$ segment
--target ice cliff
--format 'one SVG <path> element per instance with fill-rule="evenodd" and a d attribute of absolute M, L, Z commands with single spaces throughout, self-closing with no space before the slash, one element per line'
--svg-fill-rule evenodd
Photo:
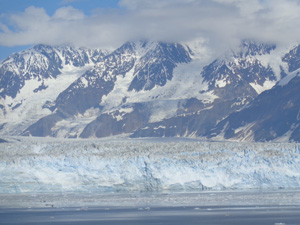
<path fill-rule="evenodd" d="M 63 140 L 22 138 L 20 139 L 10 139 L 9 142 L 0 143 L 0 193 L 49 192 L 121 192 L 135 191 L 139 192 L 154 191 L 196 191 L 208 189 L 214 190 L 225 189 L 280 188 L 300 188 L 300 145 L 289 143 L 246 143 L 222 142 L 180 141 L 172 138 L 162 142 L 157 139 L 123 140 L 116 139 L 112 140 Z"/>

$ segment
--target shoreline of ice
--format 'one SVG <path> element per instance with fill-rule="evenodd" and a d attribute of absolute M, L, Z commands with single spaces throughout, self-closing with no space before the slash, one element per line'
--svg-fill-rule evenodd
<path fill-rule="evenodd" d="M 0 194 L 33 193 L 66 193 L 70 192 L 79 193 L 129 193 L 133 192 L 150 193 L 177 192 L 197 192 L 207 190 L 215 191 L 219 190 L 276 189 L 295 189 L 300 188 L 300 144 L 292 143 L 250 143 L 228 142 L 210 142 L 193 139 L 186 139 L 182 138 L 176 139 L 128 139 L 124 138 L 112 139 L 78 140 L 66 140 L 46 138 L 4 137 L 8 142 L 0 143 Z"/>

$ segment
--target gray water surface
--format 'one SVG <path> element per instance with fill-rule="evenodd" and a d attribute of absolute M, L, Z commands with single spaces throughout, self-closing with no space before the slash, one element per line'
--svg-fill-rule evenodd
<path fill-rule="evenodd" d="M 87 193 L 59 193 L 55 194 L 51 193 L 47 194 L 43 193 L 4 194 L 0 194 L 0 225 L 64 225 L 68 224 L 73 225 L 143 225 L 231 225 L 300 225 L 300 190 L 270 190 L 266 191 L 258 190 L 249 190 L 247 191 L 229 191 L 190 193 Z"/>
<path fill-rule="evenodd" d="M 176 207 L 134 208 L 85 208 L 46 208 L 24 209 L 16 209 L 0 208 L 0 225 L 32 225 L 36 224 L 41 225 L 46 225 L 50 224 L 61 225 L 71 224 L 78 225 L 94 225 L 98 224 L 102 225 L 152 225 L 156 224 L 171 225 L 261 225 L 300 225 L 300 206 L 266 206 L 262 207 L 252 206 L 213 206 L 211 207 Z"/>

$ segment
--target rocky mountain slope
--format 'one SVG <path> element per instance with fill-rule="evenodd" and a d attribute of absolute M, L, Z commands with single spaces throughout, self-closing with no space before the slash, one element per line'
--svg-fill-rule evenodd
<path fill-rule="evenodd" d="M 261 132 L 255 136 L 249 134 L 273 124 L 269 130 L 280 120 L 279 115 L 285 113 L 288 121 L 297 110 L 297 81 L 297 71 L 300 65 L 299 46 L 292 50 L 284 49 L 277 49 L 275 45 L 263 44 L 250 41 L 243 41 L 239 48 L 228 52 L 206 66 L 191 45 L 175 43 L 145 42 L 127 42 L 116 50 L 111 52 L 64 46 L 55 47 L 39 45 L 22 52 L 13 54 L 0 64 L 0 135 L 22 135 L 84 138 L 113 136 L 123 134 L 133 137 L 200 137 L 262 141 L 273 140 L 268 132 Z M 290 121 L 283 130 L 275 135 L 277 139 L 298 141 L 296 123 Z M 284 107 L 283 102 L 291 102 L 289 107 Z M 288 132 L 296 132 L 292 137 L 287 137 Z M 293 109 L 291 116 L 287 109 Z M 260 109 L 258 104 L 263 104 Z M 278 105 L 282 105 L 282 110 Z"/>
<path fill-rule="evenodd" d="M 201 73 L 202 80 L 199 85 L 205 85 L 205 89 L 201 90 L 202 93 L 209 93 L 214 96 L 214 100 L 192 98 L 185 101 L 181 108 L 174 117 L 154 123 L 148 124 L 136 131 L 133 135 L 134 137 L 147 136 L 201 136 L 205 135 L 207 131 L 215 127 L 216 123 L 226 117 L 231 113 L 241 109 L 248 104 L 263 91 L 271 87 L 279 80 L 281 75 L 276 75 L 273 69 L 260 58 L 266 55 L 270 55 L 275 48 L 273 45 L 258 45 L 253 42 L 248 42 L 244 41 L 238 52 L 230 52 L 222 58 L 216 60 L 207 66 L 204 67 Z"/>
<path fill-rule="evenodd" d="M 224 120 L 218 123 L 216 128 L 209 132 L 209 137 L 218 136 L 222 138 L 231 139 L 255 141 L 300 141 L 300 107 L 299 102 L 300 96 L 299 92 L 300 82 L 300 63 L 299 65 L 300 56 L 299 45 L 283 57 L 283 61 L 288 64 L 289 75 L 280 80 L 272 89 L 264 92 L 251 102 L 247 107 L 240 111 L 232 114 Z"/>

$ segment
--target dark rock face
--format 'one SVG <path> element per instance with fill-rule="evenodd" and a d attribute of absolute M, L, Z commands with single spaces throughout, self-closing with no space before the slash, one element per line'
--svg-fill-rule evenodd
<path fill-rule="evenodd" d="M 96 108 L 100 107 L 99 104 L 101 101 L 102 96 L 107 94 L 113 89 L 114 85 L 115 78 L 111 78 L 107 79 L 100 77 L 94 78 L 98 75 L 92 72 L 95 71 L 89 71 L 80 78 L 72 84 L 64 91 L 58 96 L 55 102 L 55 107 L 51 110 L 57 109 L 71 116 L 72 116 L 78 113 L 84 113 L 88 109 L 92 107 Z"/>
<path fill-rule="evenodd" d="M 270 54 L 271 52 L 272 51 L 276 49 L 276 45 L 269 44 L 263 43 L 258 43 L 254 41 L 248 40 L 246 40 L 242 41 L 240 48 L 241 46 L 240 52 L 237 53 L 236 55 L 237 55 L 241 58 L 249 56 L 261 55 Z"/>
<path fill-rule="evenodd" d="M 299 100 L 300 96 L 299 92 L 300 82 L 300 78 L 297 76 L 284 86 L 278 85 L 268 91 L 264 92 L 260 95 L 247 107 L 239 112 L 235 112 L 219 123 L 215 129 L 211 131 L 209 137 L 212 137 L 223 132 L 226 139 L 235 138 L 237 139 L 247 137 L 248 135 L 252 135 L 254 141 L 270 141 L 282 136 L 291 131 L 290 141 L 300 141 L 299 136 L 300 107 Z"/>
<path fill-rule="evenodd" d="M 37 93 L 38 92 L 44 90 L 48 88 L 49 87 L 45 85 L 44 82 L 39 86 L 39 87 L 33 90 L 33 92 Z"/>
<path fill-rule="evenodd" d="M 129 91 L 135 90 L 136 91 L 147 90 L 151 90 L 155 85 L 162 86 L 166 84 L 167 80 L 171 80 L 173 76 L 173 70 L 178 63 L 190 63 L 191 59 L 189 54 L 183 46 L 179 44 L 173 44 L 159 43 L 155 48 L 149 51 L 141 58 L 139 62 L 135 67 L 134 78 L 131 83 L 129 87 Z"/>
<path fill-rule="evenodd" d="M 109 113 L 105 113 L 101 115 L 94 121 L 87 125 L 79 137 L 85 138 L 92 137 L 104 137 L 116 135 L 126 133 L 131 133 L 146 124 L 150 117 L 149 110 L 147 105 L 141 104 L 135 104 L 127 108 L 122 108 L 118 110 Z"/>
<path fill-rule="evenodd" d="M 14 98 L 18 92 L 24 85 L 24 80 L 10 71 L 2 71 L 1 74 L 0 82 L 1 88 L 0 96 L 3 98 L 7 97 L 5 96 L 10 96 Z"/>
<path fill-rule="evenodd" d="M 222 119 L 232 112 L 240 108 L 240 105 L 234 105 L 235 101 L 231 100 L 223 101 L 218 101 L 213 104 L 203 105 L 202 101 L 196 100 L 198 101 L 197 106 L 193 106 L 194 110 L 188 113 L 178 113 L 178 115 L 171 118 L 163 120 L 164 121 L 144 125 L 144 126 L 139 129 L 132 134 L 131 137 L 174 137 L 197 136 L 195 137 L 204 136 L 206 132 L 214 127 L 218 121 Z M 190 99 L 186 102 L 195 101 L 194 99 Z"/>
<path fill-rule="evenodd" d="M 64 119 L 67 117 L 60 112 L 56 112 L 56 113 L 50 115 L 43 118 L 42 118 L 32 125 L 25 130 L 22 134 L 24 136 L 35 136 L 40 137 L 55 136 L 51 129 L 51 128 L 55 126 L 55 124 L 63 119 Z"/>
<path fill-rule="evenodd" d="M 292 72 L 300 68 L 300 45 L 299 45 L 293 49 L 288 53 L 284 56 L 282 60 L 287 63 L 288 63 L 289 68 L 289 72 Z"/>

